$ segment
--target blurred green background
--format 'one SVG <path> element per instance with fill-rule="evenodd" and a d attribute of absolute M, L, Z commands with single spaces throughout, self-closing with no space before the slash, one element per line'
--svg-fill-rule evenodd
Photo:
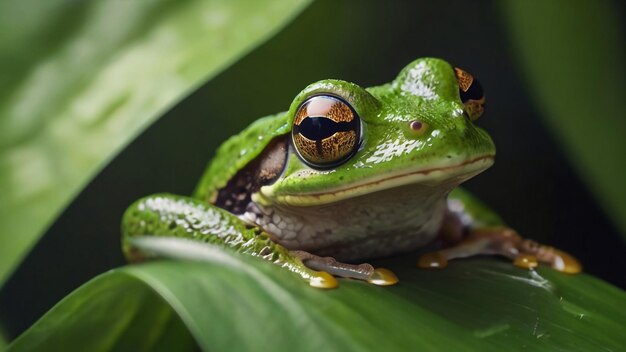
<path fill-rule="evenodd" d="M 287 109 L 293 97 L 309 83 L 326 78 L 341 78 L 366 87 L 390 81 L 409 61 L 422 56 L 440 57 L 478 76 L 487 94 L 487 111 L 477 123 L 491 134 L 499 151 L 495 166 L 467 184 L 468 188 L 493 208 L 514 228 L 524 235 L 567 250 L 581 259 L 587 272 L 626 289 L 625 225 L 626 213 L 626 164 L 624 160 L 626 121 L 621 105 L 624 100 L 624 3 L 619 1 L 451 1 L 430 2 L 316 1 L 276 35 L 177 103 L 108 164 L 57 218 L 0 291 L 0 318 L 9 336 L 16 336 L 61 298 L 98 273 L 125 264 L 119 249 L 119 220 L 127 205 L 141 196 L 163 191 L 189 195 L 217 145 L 258 117 Z M 10 81 L 4 80 L 0 98 L 9 96 Z M 2 208 L 4 217 L 11 217 L 11 209 Z M 1 240 L 16 233 L 2 232 Z M 81 16 L 80 10 L 63 16 Z M 21 48 L 24 43 L 12 43 L 13 48 Z"/>

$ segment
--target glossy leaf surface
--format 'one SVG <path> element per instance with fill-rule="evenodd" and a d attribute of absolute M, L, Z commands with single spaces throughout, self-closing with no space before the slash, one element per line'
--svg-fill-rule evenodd
<path fill-rule="evenodd" d="M 90 350 L 100 350 L 113 346 L 166 347 L 168 339 L 174 336 L 184 342 L 182 346 L 193 347 L 181 329 L 177 316 L 202 349 L 216 351 L 239 350 L 389 350 L 619 350 L 626 342 L 622 329 L 626 316 L 624 291 L 584 274 L 573 276 L 558 273 L 548 268 L 530 272 L 513 267 L 510 263 L 493 258 L 461 260 L 454 262 L 444 271 L 427 271 L 414 268 L 414 254 L 375 263 L 393 269 L 401 280 L 397 286 L 379 287 L 356 281 L 341 280 L 339 289 L 326 291 L 309 287 L 295 275 L 261 260 L 198 244 L 190 244 L 182 256 L 204 262 L 162 261 L 121 268 L 101 275 L 71 294 L 13 343 L 12 350 L 36 348 L 65 348 L 79 345 Z"/>
<path fill-rule="evenodd" d="M 308 1 L 128 1 L 82 2 L 55 0 L 42 3 L 38 1 L 13 1 L 0 3 L 0 29 L 4 28 L 0 45 L 0 64 L 4 68 L 0 80 L 0 229 L 3 238 L 0 248 L 0 285 L 24 255 L 67 204 L 104 165 L 135 136 L 181 98 L 275 32 L 303 8 Z"/>

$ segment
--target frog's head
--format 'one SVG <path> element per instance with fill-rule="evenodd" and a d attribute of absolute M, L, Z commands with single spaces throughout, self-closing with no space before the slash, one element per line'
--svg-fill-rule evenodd
<path fill-rule="evenodd" d="M 354 84 L 337 80 L 325 80 L 310 85 L 295 98 L 288 112 L 289 122 L 292 127 L 290 157 L 282 176 L 273 184 L 262 187 L 258 200 L 297 206 L 320 205 L 401 186 L 415 184 L 450 189 L 487 168 L 493 163 L 496 148 L 486 131 L 474 126 L 473 122 L 482 112 L 482 91 L 476 81 L 467 73 L 452 67 L 443 60 L 428 58 L 417 60 L 406 66 L 392 83 L 365 89 Z"/>

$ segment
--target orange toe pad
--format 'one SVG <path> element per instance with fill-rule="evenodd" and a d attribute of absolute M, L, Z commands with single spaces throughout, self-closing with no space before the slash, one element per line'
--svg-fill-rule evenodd
<path fill-rule="evenodd" d="M 416 265 L 420 268 L 445 268 L 448 263 L 447 259 L 439 252 L 430 252 L 432 253 L 427 253 L 421 256 Z"/>

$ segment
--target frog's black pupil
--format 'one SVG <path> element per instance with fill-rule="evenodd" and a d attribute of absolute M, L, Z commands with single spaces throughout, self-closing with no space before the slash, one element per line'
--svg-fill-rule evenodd
<path fill-rule="evenodd" d="M 294 126 L 296 133 L 299 133 L 310 140 L 318 141 L 329 137 L 338 132 L 344 132 L 356 130 L 355 126 L 356 118 L 349 122 L 336 122 L 326 117 L 314 117 L 308 116 L 298 125 Z"/>
<path fill-rule="evenodd" d="M 469 100 L 479 100 L 483 98 L 483 94 L 484 94 L 482 86 L 480 84 L 476 78 L 475 77 L 472 83 L 466 92 L 460 90 L 460 95 L 462 102 L 466 102 Z"/>

